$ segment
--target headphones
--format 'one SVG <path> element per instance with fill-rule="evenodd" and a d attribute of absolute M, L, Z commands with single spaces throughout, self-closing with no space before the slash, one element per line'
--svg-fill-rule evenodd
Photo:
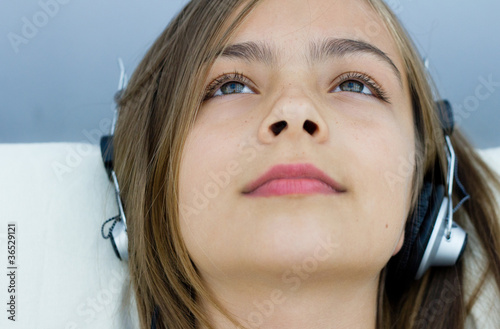
<path fill-rule="evenodd" d="M 394 292 L 400 291 L 410 284 L 412 280 L 421 278 L 430 266 L 453 266 L 463 254 L 467 241 L 467 234 L 460 226 L 453 222 L 453 213 L 469 196 L 461 184 L 456 174 L 457 161 L 450 137 L 453 131 L 454 125 L 453 112 L 450 104 L 447 100 L 436 101 L 436 108 L 445 137 L 445 144 L 447 156 L 448 168 L 446 176 L 441 170 L 439 165 L 435 166 L 434 171 L 424 176 L 424 183 L 419 195 L 417 206 L 406 225 L 404 243 L 400 251 L 388 261 L 386 281 Z M 110 135 L 102 136 L 100 142 L 101 154 L 108 177 L 114 186 L 119 214 L 105 221 L 101 229 L 103 238 L 110 239 L 113 249 L 120 260 L 128 260 L 128 243 L 126 219 L 120 195 L 120 189 L 114 169 L 113 148 L 113 137 L 119 109 L 117 105 Z M 452 202 L 452 191 L 454 178 L 466 196 L 453 210 Z M 119 59 L 121 73 L 118 91 L 115 100 L 117 104 L 122 91 L 126 87 L 127 81 L 122 60 Z M 104 234 L 104 226 L 113 220 L 107 235 Z"/>
<path fill-rule="evenodd" d="M 104 239 L 110 239 L 114 251 L 117 257 L 121 260 L 128 260 L 128 241 L 126 219 L 120 195 L 120 190 L 117 178 L 114 169 L 114 158 L 113 137 L 119 110 L 118 105 L 120 96 L 127 84 L 128 79 L 126 75 L 122 59 L 120 57 L 118 60 L 121 72 L 119 82 L 118 91 L 115 96 L 115 101 L 117 105 L 114 112 L 114 116 L 111 128 L 110 135 L 101 136 L 100 143 L 101 154 L 108 177 L 114 186 L 116 200 L 117 202 L 119 214 L 105 221 L 101 228 L 101 233 Z M 104 234 L 104 228 L 107 223 L 113 221 L 113 223 L 109 229 L 107 235 Z"/>
<path fill-rule="evenodd" d="M 439 165 L 435 166 L 434 170 L 425 176 L 423 185 L 419 195 L 416 207 L 406 225 L 404 243 L 400 251 L 390 259 L 387 265 L 387 274 L 386 279 L 389 295 L 400 294 L 408 287 L 412 280 L 419 280 L 430 266 L 453 266 L 459 260 L 465 249 L 467 241 L 467 233 L 457 224 L 453 222 L 453 214 L 469 197 L 459 180 L 456 173 L 457 161 L 450 137 L 453 131 L 454 125 L 453 113 L 450 103 L 446 100 L 436 101 L 436 108 L 445 138 L 446 153 L 448 168 L 446 177 L 442 172 Z M 452 194 L 454 177 L 465 196 L 453 210 L 452 204 Z"/>

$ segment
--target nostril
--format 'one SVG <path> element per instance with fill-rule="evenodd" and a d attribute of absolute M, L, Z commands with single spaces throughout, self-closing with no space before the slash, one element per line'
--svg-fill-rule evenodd
<path fill-rule="evenodd" d="M 307 120 L 306 121 L 303 127 L 309 134 L 313 135 L 316 130 L 317 130 L 317 126 L 314 122 Z"/>
<path fill-rule="evenodd" d="M 278 135 L 287 125 L 286 121 L 279 121 L 281 122 L 274 123 L 271 127 L 272 132 L 276 135 Z"/>

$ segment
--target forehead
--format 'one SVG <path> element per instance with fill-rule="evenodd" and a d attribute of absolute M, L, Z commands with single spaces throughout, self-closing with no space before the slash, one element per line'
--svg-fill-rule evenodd
<path fill-rule="evenodd" d="M 371 44 L 383 51 L 396 65 L 402 73 L 402 61 L 392 38 L 378 14 L 363 0 L 338 1 L 334 0 L 262 0 L 247 17 L 230 39 L 229 44 L 241 43 L 251 41 L 263 41 L 276 47 L 277 53 L 290 60 L 302 57 L 311 51 L 308 47 L 311 40 L 319 40 L 332 37 L 359 40 Z"/>

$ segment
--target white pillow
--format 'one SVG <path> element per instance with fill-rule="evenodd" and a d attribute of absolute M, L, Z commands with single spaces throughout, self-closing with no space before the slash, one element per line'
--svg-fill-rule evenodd
<path fill-rule="evenodd" d="M 0 144 L 0 258 L 2 272 L 8 271 L 7 266 L 7 227 L 10 222 L 16 223 L 15 242 L 16 257 L 15 262 L 15 325 L 8 317 L 8 304 L 10 293 L 5 294 L 11 280 L 4 274 L 0 275 L 1 306 L 0 328 L 70 329 L 91 328 L 138 328 L 137 312 L 130 288 L 127 264 L 116 257 L 109 241 L 101 237 L 101 227 L 104 221 L 118 213 L 113 188 L 106 175 L 98 146 L 84 143 L 42 143 L 38 144 Z M 500 172 L 500 148 L 480 151 L 481 155 Z"/>
<path fill-rule="evenodd" d="M 135 304 L 120 301 L 133 301 L 129 292 L 127 264 L 116 257 L 109 241 L 101 238 L 101 226 L 105 220 L 117 214 L 117 208 L 113 190 L 103 166 L 98 145 L 67 143 L 44 143 L 40 144 L 0 144 L 0 256 L 1 273 L 0 277 L 1 305 L 0 328 L 74 329 L 87 328 L 138 328 Z M 15 246 L 16 250 L 15 299 L 15 323 L 8 319 L 7 305 L 10 295 L 6 290 L 10 283 L 9 277 L 4 274 L 7 267 L 7 226 L 10 221 L 16 223 Z"/>

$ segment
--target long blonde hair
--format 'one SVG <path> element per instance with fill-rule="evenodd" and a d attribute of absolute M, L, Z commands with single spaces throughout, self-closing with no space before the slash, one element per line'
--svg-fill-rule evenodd
<path fill-rule="evenodd" d="M 203 284 L 183 242 L 178 223 L 178 183 L 180 159 L 186 138 L 194 122 L 203 97 L 203 83 L 212 64 L 238 26 L 261 0 L 236 1 L 232 0 L 192 0 L 174 18 L 152 46 L 134 73 L 126 90 L 119 101 L 120 113 L 115 133 L 115 169 L 121 188 L 121 194 L 127 216 L 129 243 L 129 269 L 142 329 L 149 328 L 155 307 L 160 311 L 156 328 L 182 329 L 195 328 L 200 323 L 211 329 L 210 321 L 197 302 L 199 297 L 209 301 L 238 328 L 238 323 L 218 302 Z M 416 150 L 412 205 L 414 208 L 425 172 L 436 165 L 445 166 L 445 155 L 442 145 L 443 137 L 434 108 L 434 100 L 437 96 L 414 45 L 393 13 L 381 0 L 366 0 L 381 17 L 396 43 L 405 67 L 415 117 Z M 454 216 L 460 225 L 475 228 L 489 262 L 488 273 L 493 273 L 496 284 L 500 287 L 500 231 L 498 220 L 500 214 L 493 197 L 493 188 L 500 192 L 500 180 L 484 162 L 459 131 L 455 131 L 451 139 L 459 162 L 458 173 L 471 197 Z M 462 261 L 454 267 L 429 270 L 421 280 L 414 283 L 406 294 L 396 300 L 390 300 L 383 286 L 390 285 L 381 274 L 377 328 L 419 328 L 424 312 L 440 294 L 444 282 L 452 282 L 459 292 L 463 281 Z M 443 316 L 426 319 L 426 326 L 432 328 L 462 328 L 480 288 L 479 284 L 468 302 L 462 294 L 442 309 Z"/>

